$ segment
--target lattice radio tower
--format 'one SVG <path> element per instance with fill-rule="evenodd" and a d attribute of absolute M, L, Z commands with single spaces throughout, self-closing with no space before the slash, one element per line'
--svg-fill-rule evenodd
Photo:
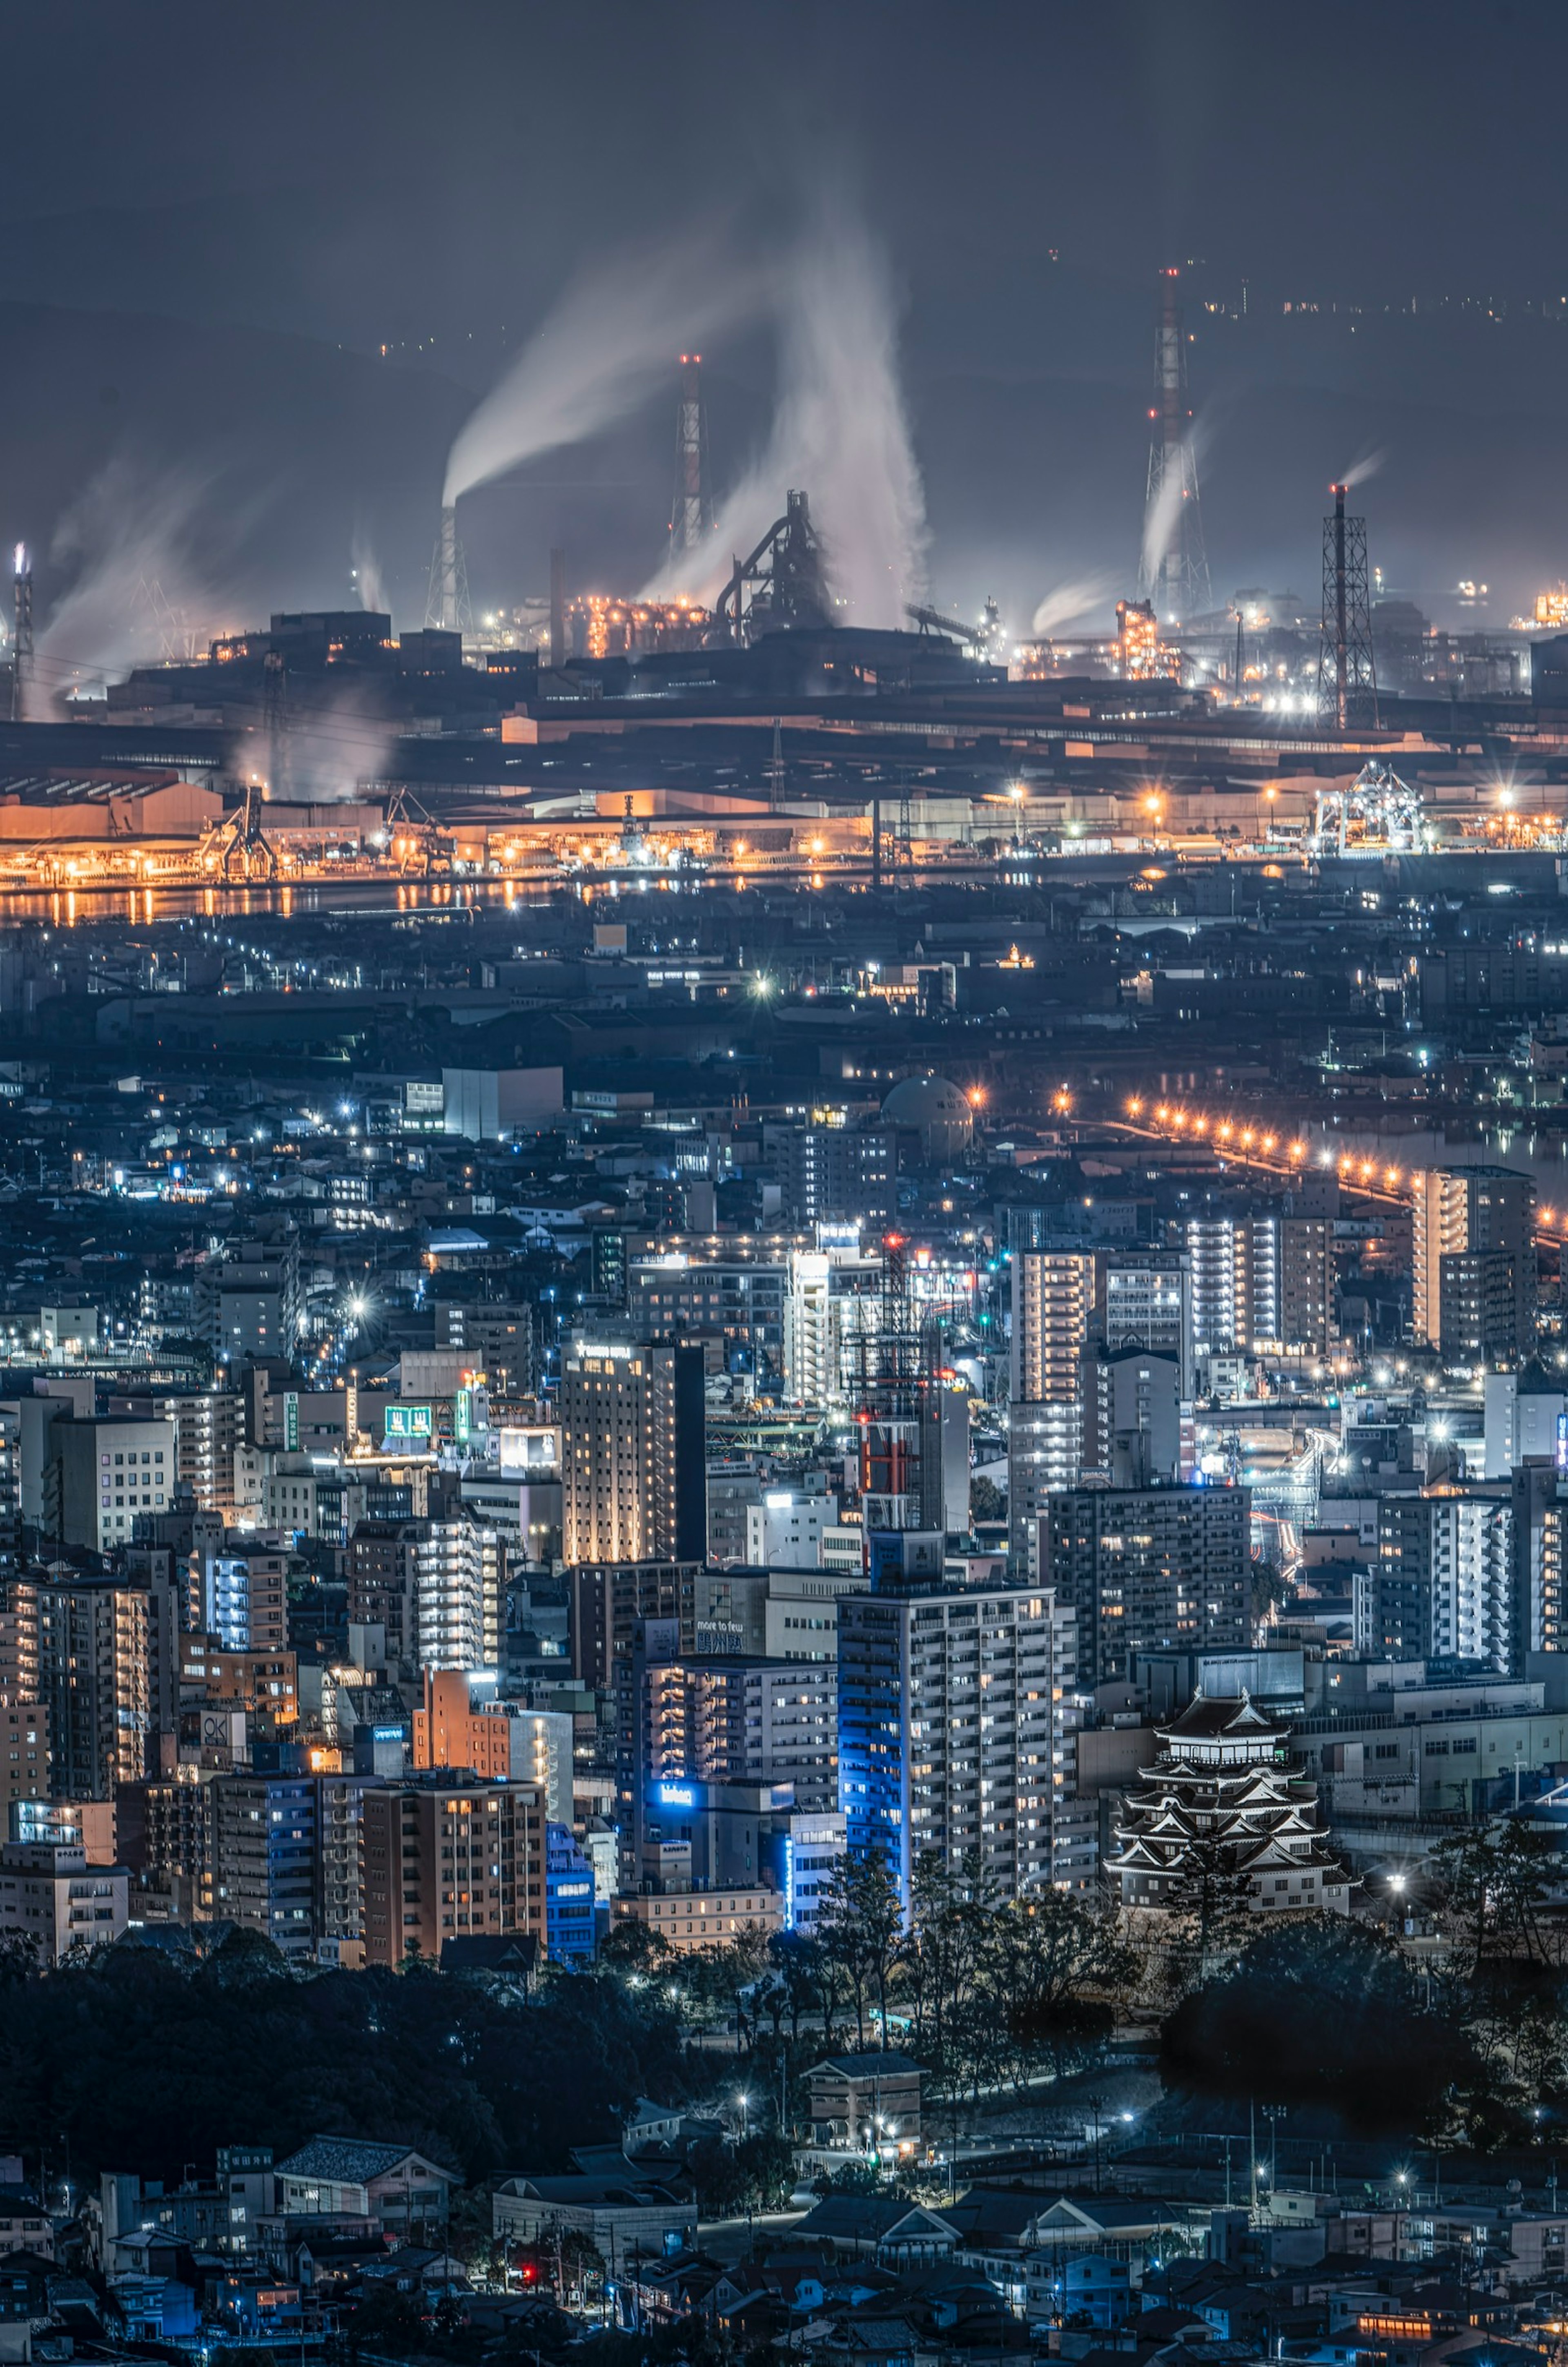
<path fill-rule="evenodd" d="M 1160 274 L 1145 507 L 1145 531 L 1139 581 L 1140 596 L 1152 602 L 1159 620 L 1184 623 L 1213 610 L 1213 595 L 1202 527 L 1188 379 L 1186 340 L 1178 292 L 1179 271 L 1172 266 Z"/>
<path fill-rule="evenodd" d="M 1324 522 L 1322 612 L 1317 701 L 1319 717 L 1342 730 L 1358 724 L 1377 724 L 1378 700 L 1371 624 L 1365 519 L 1346 515 L 1347 485 L 1336 482 L 1331 488 L 1336 506 Z"/>

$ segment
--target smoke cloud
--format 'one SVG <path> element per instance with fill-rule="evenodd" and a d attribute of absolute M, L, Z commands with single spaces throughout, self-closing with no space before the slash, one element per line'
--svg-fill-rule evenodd
<path fill-rule="evenodd" d="M 1359 458 L 1338 481 L 1349 490 L 1377 474 L 1382 466 L 1386 456 L 1383 448 L 1378 448 Z"/>
<path fill-rule="evenodd" d="M 627 258 L 570 288 L 505 377 L 484 397 L 460 430 L 449 453 L 443 496 L 444 504 L 548 451 L 580 443 L 626 416 L 671 368 L 673 334 L 699 345 L 715 326 L 744 316 L 757 303 L 761 283 L 705 242 L 694 242 Z"/>
<path fill-rule="evenodd" d="M 51 564 L 74 572 L 74 579 L 37 635 L 28 719 L 47 719 L 56 711 L 55 701 L 70 692 L 93 693 L 136 663 L 189 655 L 206 640 L 213 598 L 193 552 L 198 511 L 211 489 L 210 480 L 189 470 L 151 473 L 118 457 L 106 465 L 62 515 L 51 543 Z"/>
<path fill-rule="evenodd" d="M 840 210 L 824 218 L 777 276 L 781 387 L 768 448 L 720 507 L 712 544 L 702 551 L 679 554 L 649 589 L 653 594 L 683 592 L 710 605 L 728 578 L 731 556 L 749 554 L 784 508 L 786 490 L 807 492 L 829 583 L 846 624 L 886 628 L 902 624 L 904 603 L 920 597 L 927 538 L 924 494 L 898 370 L 897 307 L 887 259 L 863 225 Z"/>
<path fill-rule="evenodd" d="M 364 529 L 356 527 L 351 544 L 351 568 L 356 594 L 362 608 L 367 612 L 390 613 L 390 601 L 385 581 L 375 552 Z"/>
<path fill-rule="evenodd" d="M 1161 565 L 1175 545 L 1182 498 L 1184 470 L 1172 467 L 1166 470 L 1155 499 L 1146 505 L 1140 563 L 1140 583 L 1152 588 L 1157 582 Z M 1185 443 L 1191 456 L 1194 474 L 1208 440 L 1202 418 L 1193 419 Z"/>
<path fill-rule="evenodd" d="M 1094 612 L 1109 600 L 1116 586 L 1116 578 L 1108 574 L 1063 583 L 1045 594 L 1034 610 L 1031 628 L 1033 638 L 1044 638 L 1070 625 L 1079 623 L 1092 627 Z M 1103 618 L 1106 630 L 1110 630 L 1110 619 Z"/>

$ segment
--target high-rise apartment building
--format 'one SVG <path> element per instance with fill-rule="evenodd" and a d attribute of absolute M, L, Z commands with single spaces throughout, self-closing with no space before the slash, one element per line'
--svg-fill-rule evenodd
<path fill-rule="evenodd" d="M 547 1819 L 536 1794 L 529 1786 L 461 1780 L 441 1770 L 413 1781 L 367 1793 L 364 1821 L 366 1963 L 397 1968 L 412 1953 L 436 1964 L 448 1939 L 531 1931 L 543 1948 L 546 1936 L 545 1850 Z"/>
<path fill-rule="evenodd" d="M 705 1784 L 792 1784 L 797 1808 L 819 1813 L 837 1806 L 837 1674 L 832 1663 L 728 1656 L 645 1661 L 637 1774 L 642 1793 L 661 1782 L 693 1779 Z"/>
<path fill-rule="evenodd" d="M 1274 1212 L 1202 1216 L 1189 1219 L 1184 1231 L 1185 1251 L 1191 1275 L 1191 1325 L 1195 1352 L 1204 1355 L 1247 1354 L 1265 1347 L 1321 1356 L 1327 1353 L 1337 1334 L 1332 1254 L 1332 1220 L 1325 1215 Z"/>
<path fill-rule="evenodd" d="M 564 1557 L 569 1564 L 703 1559 L 706 1554 L 705 1430 L 703 1352 L 696 1347 L 578 1343 L 563 1357 L 561 1391 Z"/>
<path fill-rule="evenodd" d="M 51 1762 L 49 1705 L 42 1693 L 37 1592 L 30 1581 L 0 1578 L 0 1829 L 5 1829 L 11 1799 L 39 1799 L 50 1794 Z"/>
<path fill-rule="evenodd" d="M 1040 1563 L 1045 1580 L 1077 1616 L 1078 1668 L 1083 1683 L 1089 1688 L 1128 1675 L 1133 1653 L 1164 1648 L 1216 1651 L 1243 1648 L 1248 1640 L 1247 1585 L 1250 1562 L 1250 1492 L 1244 1488 L 1175 1487 L 1143 1489 L 1078 1488 L 1054 1496 L 1041 1522 Z"/>
<path fill-rule="evenodd" d="M 174 1727 L 178 1661 L 177 1590 L 172 1581 L 130 1585 L 111 1577 L 42 1578 L 35 1582 L 40 1689 L 50 1711 L 53 1792 L 64 1798 L 107 1798 L 119 1782 L 134 1782 L 157 1772 L 158 1736 Z"/>
<path fill-rule="evenodd" d="M 1024 1588 L 972 1592 L 935 1586 L 845 1598 L 840 1606 L 839 1797 L 852 1854 L 881 1853 L 908 1910 L 916 1863 L 931 1851 L 954 1866 L 974 1851 L 1002 1896 L 1091 1878 L 1092 1829 L 1072 1807 L 1075 1664 L 1072 1621 L 1047 1590 Z"/>
<path fill-rule="evenodd" d="M 1009 1460 L 1010 1542 L 1016 1569 L 1033 1571 L 1038 1521 L 1050 1491 L 1075 1484 L 1081 1470 L 1082 1443 L 1081 1366 L 1092 1333 L 1097 1280 L 1095 1259 L 1091 1250 L 1030 1246 L 1027 1234 L 1015 1225 L 1011 1255 L 1012 1316 Z"/>
<path fill-rule="evenodd" d="M 874 1226 L 891 1222 L 896 1213 L 897 1183 L 897 1131 L 886 1127 L 858 1127 L 815 1123 L 770 1123 L 762 1128 L 762 1155 L 780 1190 L 782 1211 L 786 1220 L 807 1228 L 824 1221 L 852 1220 Z"/>
<path fill-rule="evenodd" d="M 379 1795 L 379 1779 L 354 1774 L 278 1774 L 238 1772 L 213 1777 L 209 1787 L 212 1913 L 268 1936 L 290 1962 L 355 1967 L 365 1962 L 364 1822 L 367 1801 Z M 167 1827 L 169 1809 L 178 1812 L 179 1802 L 155 1802 L 155 1827 Z M 183 1818 L 162 1837 L 185 1842 Z"/>
<path fill-rule="evenodd" d="M 411 1655 L 418 1668 L 495 1670 L 499 1666 L 502 1637 L 502 1568 L 499 1533 L 460 1506 L 447 1517 L 414 1523 L 413 1628 Z"/>
<path fill-rule="evenodd" d="M 1527 1354 L 1533 1342 L 1537 1269 L 1534 1236 L 1535 1186 L 1531 1177 L 1498 1165 L 1424 1170 L 1414 1179 L 1412 1336 L 1438 1348 L 1445 1364 L 1472 1365 Z"/>
<path fill-rule="evenodd" d="M 1366 1657 L 1400 1659 L 1457 1658 L 1483 1662 L 1505 1675 L 1523 1671 L 1516 1552 L 1515 1505 L 1510 1487 L 1484 1484 L 1427 1494 L 1384 1496 L 1378 1505 L 1378 1552 L 1361 1600 L 1356 1644 Z"/>

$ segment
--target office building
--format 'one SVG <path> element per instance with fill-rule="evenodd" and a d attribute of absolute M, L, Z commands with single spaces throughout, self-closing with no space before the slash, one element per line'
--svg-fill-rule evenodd
<path fill-rule="evenodd" d="M 706 1556 L 705 1430 L 703 1353 L 694 1347 L 578 1343 L 562 1359 L 563 1555 L 568 1563 L 626 1563 L 661 1559 L 702 1561 Z"/>
<path fill-rule="evenodd" d="M 133 1541 L 138 1519 L 164 1512 L 173 1501 L 175 1433 L 172 1421 L 117 1416 L 95 1420 L 65 1415 L 50 1424 L 43 1495 L 44 1535 L 62 1544 L 107 1552 Z"/>
<path fill-rule="evenodd" d="M 545 1816 L 531 1786 L 465 1779 L 443 1770 L 366 1793 L 364 1817 L 366 1963 L 398 1968 L 412 1954 L 436 1964 L 449 1938 L 531 1932 L 542 1943 L 545 1938 Z"/>
<path fill-rule="evenodd" d="M 1087 1863 L 1071 1875 L 1056 1862 L 1057 1804 L 1072 1792 L 1071 1700 L 1077 1682 L 1071 1621 L 1045 1590 L 1010 1589 L 973 1592 L 916 1583 L 906 1591 L 851 1597 L 840 1603 L 839 1795 L 852 1854 L 881 1853 L 908 1911 L 916 1862 L 931 1850 L 954 1867 L 972 1851 L 1000 1896 L 1010 1897 L 1090 1873 Z"/>
<path fill-rule="evenodd" d="M 1082 1682 L 1089 1689 L 1129 1674 L 1131 1654 L 1169 1648 L 1212 1651 L 1241 1649 L 1247 1642 L 1251 1493 L 1244 1488 L 1177 1487 L 1144 1489 L 1077 1488 L 1054 1496 L 1040 1523 L 1039 1566 L 1060 1603 L 1072 1608 L 1077 1620 L 1077 1667 Z"/>
<path fill-rule="evenodd" d="M 1438 1348 L 1445 1365 L 1459 1366 L 1519 1359 L 1533 1344 L 1536 1290 L 1535 1186 L 1529 1176 L 1497 1165 L 1423 1170 L 1414 1177 L 1412 1335 L 1417 1341 Z"/>

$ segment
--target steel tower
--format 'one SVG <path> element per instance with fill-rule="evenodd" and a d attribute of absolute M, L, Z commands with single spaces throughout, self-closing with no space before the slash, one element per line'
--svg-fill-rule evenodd
<path fill-rule="evenodd" d="M 1353 725 L 1378 722 L 1378 701 L 1371 627 L 1365 519 L 1346 515 L 1346 484 L 1333 484 L 1335 509 L 1324 521 L 1322 613 L 1317 701 L 1319 717 L 1342 730 Z"/>
<path fill-rule="evenodd" d="M 1202 528 L 1188 380 L 1186 342 L 1175 266 L 1160 274 L 1143 558 L 1139 581 L 1140 596 L 1151 601 L 1160 620 L 1185 623 L 1212 610 L 1213 595 Z"/>
<path fill-rule="evenodd" d="M 457 536 L 455 504 L 442 505 L 438 532 L 432 559 L 424 619 L 425 628 L 462 632 L 471 632 L 472 617 L 463 548 Z"/>

